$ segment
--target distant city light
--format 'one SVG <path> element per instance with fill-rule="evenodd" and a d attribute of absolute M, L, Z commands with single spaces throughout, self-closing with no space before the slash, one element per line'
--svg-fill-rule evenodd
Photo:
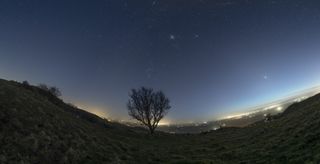
<path fill-rule="evenodd" d="M 170 122 L 165 121 L 161 121 L 157 124 L 160 126 L 169 126 L 170 124 Z"/>
<path fill-rule="evenodd" d="M 211 130 L 218 130 L 219 128 L 220 127 L 215 127 Z"/>
<path fill-rule="evenodd" d="M 276 110 L 278 111 L 280 111 L 284 108 L 280 107 L 277 107 Z"/>

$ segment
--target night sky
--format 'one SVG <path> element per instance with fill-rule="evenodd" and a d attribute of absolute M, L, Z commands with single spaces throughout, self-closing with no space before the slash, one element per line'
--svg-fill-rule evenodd
<path fill-rule="evenodd" d="M 42 83 L 59 87 L 62 91 L 64 100 L 111 119 L 128 119 L 126 105 L 129 89 L 143 86 L 161 89 L 171 100 L 172 109 L 167 117 L 167 121 L 176 122 L 211 120 L 221 116 L 285 97 L 294 92 L 320 84 L 320 1 L 315 0 L 188 0 L 33 0 L 0 0 L 0 78 L 21 81 L 26 80 L 35 85 Z"/>

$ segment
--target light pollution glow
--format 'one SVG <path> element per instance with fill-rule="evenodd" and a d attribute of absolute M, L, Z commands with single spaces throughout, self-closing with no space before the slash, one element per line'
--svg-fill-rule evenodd
<path fill-rule="evenodd" d="M 219 118 L 218 120 L 227 119 L 240 119 L 244 117 L 249 116 L 251 115 L 262 111 L 275 110 L 279 112 L 283 111 L 284 110 L 284 106 L 289 106 L 286 104 L 290 104 L 300 102 L 320 92 L 320 86 L 316 86 L 306 90 L 298 92 L 280 100 L 263 105 L 262 105 L 255 107 L 249 109 L 250 111 L 230 115 Z"/>
<path fill-rule="evenodd" d="M 248 108 L 246 112 L 242 112 L 237 114 L 233 114 L 216 119 L 208 120 L 209 121 L 217 120 L 230 119 L 240 119 L 257 113 L 263 111 L 274 110 L 278 112 L 282 112 L 287 105 L 285 104 L 291 104 L 297 102 L 301 102 L 301 101 L 310 97 L 320 92 L 320 87 L 318 86 L 317 86 L 291 95 L 286 98 L 273 102 L 255 107 L 249 109 Z M 130 119 L 129 120 L 125 119 L 115 120 L 111 118 L 108 114 L 106 109 L 97 105 L 93 105 L 88 103 L 82 102 L 76 102 L 75 105 L 80 108 L 83 109 L 100 117 L 105 118 L 112 121 L 119 122 L 127 123 L 128 122 L 133 122 L 137 123 L 136 120 Z M 160 121 L 158 125 L 161 126 L 168 126 L 174 124 L 178 124 L 177 121 L 174 122 L 167 118 L 164 118 L 164 119 Z M 195 124 L 195 122 L 191 121 L 187 123 Z M 202 123 L 207 124 L 207 120 Z M 179 124 L 183 124 L 185 123 L 181 123 Z"/>
<path fill-rule="evenodd" d="M 76 105 L 75 106 L 79 107 L 81 109 L 85 110 L 98 116 L 102 118 L 110 119 L 109 118 L 109 117 L 106 111 L 107 110 L 102 107 L 100 107 L 96 105 L 91 105 L 90 103 L 90 105 L 87 103 L 82 102 L 78 102 L 74 104 Z"/>

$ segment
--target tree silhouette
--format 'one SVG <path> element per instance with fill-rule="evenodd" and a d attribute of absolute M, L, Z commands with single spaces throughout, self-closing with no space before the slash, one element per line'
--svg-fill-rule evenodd
<path fill-rule="evenodd" d="M 25 80 L 25 81 L 22 82 L 22 85 L 25 86 L 30 86 L 29 82 Z"/>
<path fill-rule="evenodd" d="M 60 97 L 62 95 L 60 89 L 56 87 L 52 86 L 54 87 L 50 87 L 45 84 L 39 84 L 38 87 L 39 88 L 48 93 L 56 97 Z"/>
<path fill-rule="evenodd" d="M 131 93 L 128 94 L 130 98 L 127 105 L 129 115 L 140 122 L 149 129 L 150 133 L 153 134 L 155 129 L 157 128 L 158 124 L 162 118 L 166 115 L 170 108 L 171 108 L 169 104 L 169 99 L 165 96 L 163 92 L 161 91 L 154 92 L 153 89 L 149 88 L 141 87 L 140 89 L 136 90 L 137 89 L 132 89 Z"/>
<path fill-rule="evenodd" d="M 62 95 L 59 88 L 55 87 L 50 87 L 49 90 L 49 92 L 53 95 L 57 97 L 60 97 Z"/>
<path fill-rule="evenodd" d="M 45 84 L 39 84 L 38 87 L 39 88 L 45 91 L 48 91 L 49 89 L 49 87 Z"/>

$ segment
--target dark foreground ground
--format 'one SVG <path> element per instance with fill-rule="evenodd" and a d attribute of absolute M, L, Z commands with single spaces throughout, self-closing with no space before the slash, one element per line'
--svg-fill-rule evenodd
<path fill-rule="evenodd" d="M 89 163 L 198 163 L 302 163 L 315 164 L 320 162 L 320 94 L 291 106 L 282 114 L 274 117 L 270 122 L 258 122 L 245 128 L 225 128 L 211 132 L 199 134 L 168 134 L 159 132 L 153 136 L 149 136 L 144 129 L 128 127 L 123 125 L 109 122 L 94 115 L 67 104 L 48 93 L 38 88 L 10 81 L 0 80 L 0 163 L 34 164 L 41 163 Z"/>

